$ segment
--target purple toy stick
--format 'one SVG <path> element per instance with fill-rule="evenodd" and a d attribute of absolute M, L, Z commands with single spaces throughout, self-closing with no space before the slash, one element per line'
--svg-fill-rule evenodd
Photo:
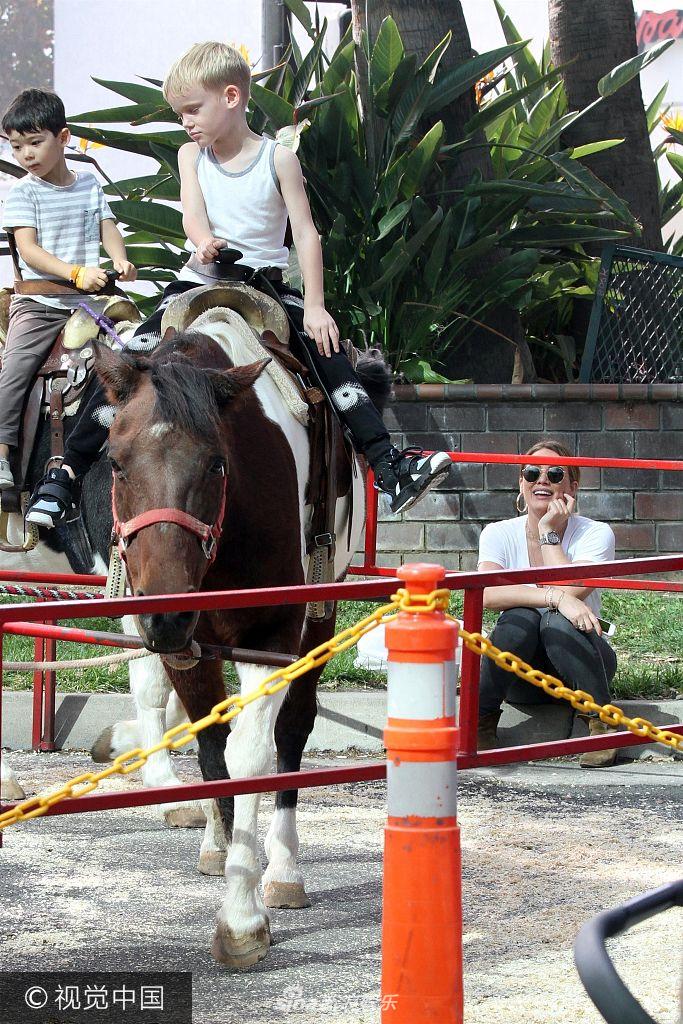
<path fill-rule="evenodd" d="M 119 348 L 124 348 L 125 345 L 116 332 L 112 321 L 108 317 L 98 313 L 85 302 L 81 302 L 77 305 L 84 310 L 95 322 L 114 342 Z"/>

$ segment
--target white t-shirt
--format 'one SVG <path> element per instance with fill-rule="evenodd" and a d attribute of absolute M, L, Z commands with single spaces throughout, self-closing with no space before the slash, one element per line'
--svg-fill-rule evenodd
<path fill-rule="evenodd" d="M 479 565 L 484 562 L 495 563 L 503 569 L 531 569 L 528 553 L 526 531 L 528 515 L 502 521 L 488 524 L 481 533 L 479 544 Z M 561 544 L 563 550 L 571 562 L 598 562 L 612 560 L 615 556 L 615 536 L 610 526 L 573 513 L 569 519 Z M 583 600 L 597 616 L 600 612 L 600 590 L 596 589 Z M 532 587 L 536 584 L 524 584 Z"/>

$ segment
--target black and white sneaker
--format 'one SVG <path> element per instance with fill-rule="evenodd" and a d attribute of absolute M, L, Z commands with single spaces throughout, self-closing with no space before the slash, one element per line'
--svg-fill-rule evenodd
<path fill-rule="evenodd" d="M 59 468 L 54 468 L 49 470 L 37 486 L 32 496 L 25 517 L 27 522 L 43 526 L 49 528 L 53 528 L 66 519 L 71 512 L 74 504 L 73 481 L 66 470 Z"/>
<path fill-rule="evenodd" d="M 393 447 L 374 467 L 376 488 L 390 495 L 390 508 L 393 513 L 405 512 L 418 501 L 433 487 L 441 483 L 449 476 L 452 461 L 446 452 L 436 452 L 427 456 L 421 448 L 408 448 L 401 451 Z"/>

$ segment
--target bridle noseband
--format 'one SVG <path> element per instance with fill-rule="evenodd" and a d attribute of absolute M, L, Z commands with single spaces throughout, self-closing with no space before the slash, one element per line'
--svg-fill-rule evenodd
<path fill-rule="evenodd" d="M 114 486 L 112 486 L 112 505 L 113 519 L 112 542 L 116 542 L 121 560 L 126 564 L 126 549 L 131 538 L 145 528 L 158 523 L 171 523 L 180 526 L 200 539 L 203 552 L 210 565 L 215 559 L 221 534 L 226 504 L 227 480 L 227 470 L 223 469 L 223 481 L 220 506 L 216 519 L 212 525 L 207 524 L 179 508 L 159 508 L 146 511 L 124 522 L 119 521 L 115 505 Z"/>

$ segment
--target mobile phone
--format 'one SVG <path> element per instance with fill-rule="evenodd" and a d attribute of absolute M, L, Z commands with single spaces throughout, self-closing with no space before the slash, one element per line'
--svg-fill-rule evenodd
<path fill-rule="evenodd" d="M 614 635 L 616 631 L 616 627 L 615 624 L 599 617 L 598 620 L 603 631 L 603 636 L 610 637 Z"/>

